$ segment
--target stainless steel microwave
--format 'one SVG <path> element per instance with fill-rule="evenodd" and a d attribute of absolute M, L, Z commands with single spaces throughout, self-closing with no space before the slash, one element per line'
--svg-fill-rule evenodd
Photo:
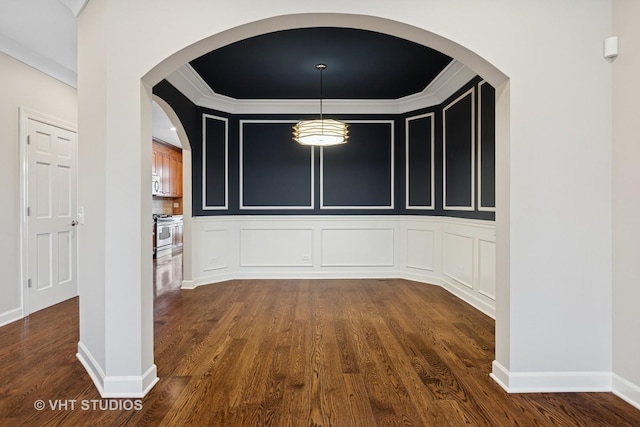
<path fill-rule="evenodd" d="M 158 175 L 154 174 L 152 176 L 152 195 L 156 195 L 160 194 L 160 178 Z"/>

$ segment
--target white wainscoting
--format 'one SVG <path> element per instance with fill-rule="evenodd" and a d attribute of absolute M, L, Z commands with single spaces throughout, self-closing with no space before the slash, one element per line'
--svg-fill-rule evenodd
<path fill-rule="evenodd" d="M 322 254 L 321 267 L 328 267 L 380 267 L 394 267 L 394 228 L 334 228 L 330 229 L 322 228 Z"/>
<path fill-rule="evenodd" d="M 240 267 L 296 267 L 305 266 L 312 267 L 313 239 L 313 228 L 292 229 L 288 228 L 240 228 Z"/>
<path fill-rule="evenodd" d="M 193 218 L 193 281 L 188 282 L 196 286 L 233 279 L 268 278 L 401 278 L 439 285 L 490 316 L 495 316 L 495 222 L 429 216 L 213 216 Z"/>
<path fill-rule="evenodd" d="M 442 223 L 443 246 L 443 279 L 442 286 L 472 305 L 490 316 L 495 317 L 495 226 L 493 222 L 446 218 Z"/>

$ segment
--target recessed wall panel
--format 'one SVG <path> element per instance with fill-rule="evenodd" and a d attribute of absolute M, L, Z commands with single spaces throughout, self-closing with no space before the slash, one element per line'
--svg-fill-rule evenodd
<path fill-rule="evenodd" d="M 473 289 L 473 237 L 444 232 L 444 274 L 469 288 Z"/>
<path fill-rule="evenodd" d="M 434 125 L 434 112 L 425 115 L 407 118 L 406 122 L 406 209 L 434 209 L 434 203 Z"/>
<path fill-rule="evenodd" d="M 205 114 L 203 117 L 203 138 L 202 155 L 203 159 L 202 172 L 202 210 L 224 210 L 228 208 L 228 121 L 226 118 Z"/>
<path fill-rule="evenodd" d="M 445 210 L 474 210 L 475 203 L 474 199 L 475 193 L 474 189 L 475 177 L 475 117 L 474 98 L 475 90 L 472 88 L 446 106 L 443 110 L 443 197 Z"/>
<path fill-rule="evenodd" d="M 350 138 L 346 144 L 321 148 L 321 209 L 394 209 L 394 130 L 393 121 L 388 121 L 348 121 L 350 128 Z"/>
<path fill-rule="evenodd" d="M 429 230 L 407 229 L 406 239 L 407 249 L 407 267 L 430 271 L 434 271 L 434 236 L 433 231 Z"/>
<path fill-rule="evenodd" d="M 366 266 L 377 267 L 394 265 L 394 229 L 322 229 L 322 266 Z"/>
<path fill-rule="evenodd" d="M 208 229 L 203 232 L 203 248 L 202 253 L 204 264 L 203 270 L 206 271 L 227 268 L 228 266 L 229 231 L 225 229 Z"/>
<path fill-rule="evenodd" d="M 478 245 L 479 256 L 478 287 L 479 292 L 484 295 L 493 300 L 495 300 L 496 286 L 496 267 L 495 246 L 495 242 L 480 239 Z"/>
<path fill-rule="evenodd" d="M 313 229 L 261 229 L 245 228 L 240 231 L 240 265 L 247 267 L 257 266 L 266 267 L 280 267 L 313 266 Z"/>
<path fill-rule="evenodd" d="M 313 209 L 314 205 L 313 189 L 314 183 L 313 147 L 300 145 L 292 140 L 292 127 L 296 122 L 262 121 L 241 121 L 240 146 L 240 209 Z"/>

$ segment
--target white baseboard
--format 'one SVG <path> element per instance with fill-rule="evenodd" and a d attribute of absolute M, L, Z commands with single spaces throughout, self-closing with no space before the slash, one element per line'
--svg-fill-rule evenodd
<path fill-rule="evenodd" d="M 184 282 L 183 285 L 183 289 L 195 289 L 195 288 L 203 285 L 212 284 L 218 283 L 226 281 L 241 278 L 236 275 L 228 272 L 224 272 L 226 273 L 222 273 L 200 277 L 193 281 L 193 287 L 189 288 L 184 287 Z"/>
<path fill-rule="evenodd" d="M 21 319 L 24 317 L 23 309 L 20 307 L 21 308 L 14 309 L 0 314 L 0 327 Z"/>
<path fill-rule="evenodd" d="M 489 376 L 497 383 L 507 392 L 509 392 L 509 386 L 508 388 L 509 378 L 509 371 L 502 365 L 498 362 L 495 359 L 492 363 L 492 371 Z"/>
<path fill-rule="evenodd" d="M 258 271 L 245 271 L 227 272 L 215 275 L 201 277 L 194 281 L 183 282 L 181 289 L 190 290 L 200 286 L 218 283 L 231 280 L 241 280 L 280 279 L 284 280 L 293 279 L 386 279 L 399 277 L 397 271 L 392 270 L 376 271 L 344 271 L 340 272 L 330 271 L 309 271 L 305 272 L 287 271 L 275 271 L 262 270 Z M 418 279 L 410 279 L 427 283 L 432 282 Z"/>
<path fill-rule="evenodd" d="M 107 376 L 104 381 L 104 392 L 101 397 L 108 398 L 143 398 L 149 391 L 159 380 L 157 376 L 157 367 L 153 363 L 142 375 L 136 376 Z"/>
<path fill-rule="evenodd" d="M 93 381 L 100 394 L 104 398 L 143 398 L 148 392 L 159 380 L 157 376 L 157 368 L 155 364 L 148 368 L 146 372 L 139 376 L 107 376 L 90 352 L 82 342 L 79 342 L 77 357 L 85 368 Z"/>
<path fill-rule="evenodd" d="M 191 289 L 195 289 L 196 285 L 197 286 L 195 281 L 193 280 L 183 280 L 181 285 L 181 289 L 187 289 L 185 290 Z"/>
<path fill-rule="evenodd" d="M 613 385 L 612 390 L 614 394 L 633 406 L 638 409 L 640 409 L 640 386 L 637 385 L 619 376 L 620 375 L 613 374 Z"/>
<path fill-rule="evenodd" d="M 442 286 L 442 279 L 437 275 L 433 273 L 427 274 L 421 273 L 417 273 L 408 270 L 404 270 L 399 274 L 398 278 L 414 281 L 427 284 L 433 285 Z"/>
<path fill-rule="evenodd" d="M 509 393 L 537 393 L 560 392 L 612 392 L 612 377 L 611 372 L 521 372 L 515 373 L 508 370 L 495 360 L 492 364 L 493 369 L 490 377 L 500 385 L 503 389 Z"/>
<path fill-rule="evenodd" d="M 495 307 L 492 306 L 481 300 L 472 293 L 466 291 L 460 287 L 456 286 L 449 280 L 446 277 L 440 284 L 442 288 L 464 301 L 493 319 L 495 319 Z"/>
<path fill-rule="evenodd" d="M 76 355 L 79 360 L 84 367 L 87 372 L 101 395 L 104 396 L 104 382 L 105 374 L 100 366 L 91 353 L 82 342 L 78 342 L 78 352 Z"/>

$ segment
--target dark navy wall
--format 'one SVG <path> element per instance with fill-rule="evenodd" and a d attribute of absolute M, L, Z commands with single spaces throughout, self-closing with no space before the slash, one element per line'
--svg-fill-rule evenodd
<path fill-rule="evenodd" d="M 408 136 L 405 142 L 410 158 L 402 158 L 408 166 L 408 176 L 402 180 L 405 193 L 408 187 L 408 203 L 403 213 L 407 215 L 432 215 L 491 220 L 495 218 L 495 91 L 489 84 L 476 77 L 438 106 L 411 112 L 402 116 L 408 130 Z M 432 126 L 434 143 L 433 152 L 433 174 L 430 174 L 429 154 Z M 431 194 L 429 186 L 430 178 L 433 178 L 433 207 L 428 202 Z M 481 109 L 478 104 L 480 98 L 483 104 Z M 482 136 L 478 137 L 478 130 L 482 130 Z M 479 198 L 480 193 L 483 201 L 481 206 Z M 478 148 L 481 142 L 483 149 Z M 482 179 L 478 176 L 481 170 Z"/>
<path fill-rule="evenodd" d="M 289 209 L 294 208 L 313 209 L 314 169 L 314 155 L 312 147 L 305 147 L 291 141 L 291 132 L 292 124 L 287 122 L 241 122 L 241 136 L 240 140 L 241 148 L 239 163 L 241 167 L 241 208 L 258 209 L 262 208 L 277 209 Z"/>
<path fill-rule="evenodd" d="M 495 182 L 495 94 L 490 85 L 476 78 L 438 106 L 401 115 L 333 116 L 350 124 L 350 138 L 347 144 L 322 149 L 300 146 L 291 137 L 292 126 L 299 120 L 314 116 L 268 115 L 232 115 L 199 107 L 185 108 L 184 100 L 163 83 L 153 91 L 173 106 L 187 130 L 192 145 L 193 215 L 226 215 L 311 214 L 315 215 L 378 214 L 441 215 L 494 220 Z"/>

